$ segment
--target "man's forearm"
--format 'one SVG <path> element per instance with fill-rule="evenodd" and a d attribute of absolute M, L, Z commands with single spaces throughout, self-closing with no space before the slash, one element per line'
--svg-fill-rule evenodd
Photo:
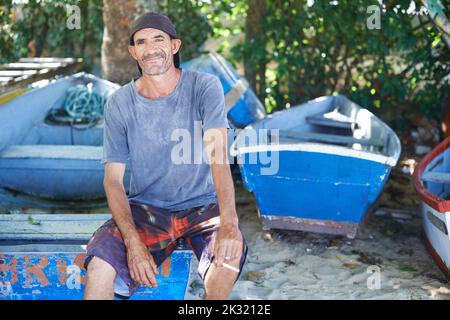
<path fill-rule="evenodd" d="M 139 239 L 139 235 L 137 231 L 132 217 L 131 210 L 126 194 L 122 184 L 115 182 L 107 182 L 104 186 L 107 197 L 108 203 L 112 213 L 113 218 L 120 231 L 125 244 L 128 248 L 129 243 L 135 240 Z"/>
<path fill-rule="evenodd" d="M 219 207 L 221 215 L 220 214 L 222 224 L 238 224 L 238 219 L 236 211 L 235 202 L 235 192 L 230 168 L 228 163 L 223 164 L 211 164 L 211 170 L 214 183 L 215 184 Z"/>

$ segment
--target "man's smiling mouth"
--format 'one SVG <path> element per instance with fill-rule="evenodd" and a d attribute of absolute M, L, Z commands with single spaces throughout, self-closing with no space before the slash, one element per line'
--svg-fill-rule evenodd
<path fill-rule="evenodd" d="M 158 58 L 145 59 L 143 62 L 147 64 L 158 64 L 163 62 L 165 60 L 161 57 L 156 57 Z"/>
<path fill-rule="evenodd" d="M 165 58 L 161 56 L 155 56 L 157 57 L 145 58 L 143 60 L 144 62 L 149 61 L 153 61 L 162 60 Z"/>

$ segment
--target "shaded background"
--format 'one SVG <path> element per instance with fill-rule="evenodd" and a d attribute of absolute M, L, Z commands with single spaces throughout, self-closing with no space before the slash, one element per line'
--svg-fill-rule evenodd
<path fill-rule="evenodd" d="M 133 20 L 143 12 L 150 10 L 166 14 L 172 19 L 183 41 L 182 60 L 187 60 L 207 51 L 218 51 L 245 76 L 269 113 L 293 106 L 319 96 L 341 93 L 375 113 L 390 125 L 400 134 L 418 126 L 439 128 L 450 105 L 450 42 L 443 31 L 436 26 L 420 1 L 384 1 L 356 0 L 323 1 L 305 0 L 211 0 L 207 1 L 185 0 L 73 0 L 69 1 L 39 0 L 20 1 L 2 0 L 0 4 L 0 63 L 11 62 L 26 56 L 83 57 L 85 70 L 121 84 L 128 82 L 135 73 L 136 68 L 127 51 L 128 33 Z M 81 10 L 80 29 L 69 30 L 66 25 L 68 14 L 65 4 L 78 5 Z M 380 5 L 380 29 L 369 29 L 366 24 L 371 15 L 366 9 L 371 5 Z M 450 1 L 427 1 L 449 17 Z"/>

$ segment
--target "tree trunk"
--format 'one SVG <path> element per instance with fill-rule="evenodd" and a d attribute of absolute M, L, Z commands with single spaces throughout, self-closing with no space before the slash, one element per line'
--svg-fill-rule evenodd
<path fill-rule="evenodd" d="M 147 12 L 151 11 L 152 12 L 160 12 L 160 1 L 162 0 L 137 0 L 139 8 L 144 11 Z"/>
<path fill-rule="evenodd" d="M 256 43 L 265 47 L 265 42 L 264 31 L 262 23 L 266 13 L 266 6 L 265 1 L 257 0 L 248 0 L 248 7 L 245 27 L 246 43 Z M 251 86 L 255 91 L 258 97 L 262 100 L 265 96 L 265 75 L 266 63 L 265 58 L 261 58 L 257 59 L 254 52 L 246 52 L 244 56 L 245 76 Z"/>
<path fill-rule="evenodd" d="M 133 23 L 136 18 L 148 9 L 156 10 L 157 6 L 157 0 L 103 0 L 103 16 L 104 26 L 101 63 L 102 65 L 102 73 L 104 78 L 122 85 L 128 82 L 134 77 L 139 75 L 136 63 L 129 53 L 127 48 L 129 44 L 129 33 Z"/>

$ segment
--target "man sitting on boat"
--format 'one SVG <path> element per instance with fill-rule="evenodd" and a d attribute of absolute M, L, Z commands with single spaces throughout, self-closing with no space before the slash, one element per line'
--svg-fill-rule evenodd
<path fill-rule="evenodd" d="M 115 296 L 130 297 L 139 286 L 156 287 L 157 268 L 175 249 L 178 239 L 184 238 L 199 260 L 199 274 L 204 282 L 206 299 L 226 299 L 239 275 L 245 261 L 247 247 L 239 226 L 235 205 L 233 181 L 227 159 L 227 123 L 223 91 L 219 80 L 213 75 L 179 68 L 179 51 L 181 42 L 171 21 L 165 16 L 149 12 L 136 21 L 131 29 L 129 51 L 137 63 L 141 76 L 115 92 L 108 101 L 105 112 L 105 127 L 103 161 L 105 165 L 104 185 L 112 218 L 96 231 L 88 244 L 85 263 L 87 270 L 87 282 L 84 299 L 111 299 Z M 171 157 L 176 141 L 172 141 L 173 132 L 182 129 L 194 136 L 195 123 L 202 123 L 203 139 L 193 139 L 193 150 L 202 150 L 209 140 L 212 155 L 223 155 L 207 163 L 175 163 Z M 123 184 L 123 178 L 127 162 L 131 165 L 131 183 L 128 199 Z M 220 139 L 209 139 L 211 134 L 218 134 Z"/>

